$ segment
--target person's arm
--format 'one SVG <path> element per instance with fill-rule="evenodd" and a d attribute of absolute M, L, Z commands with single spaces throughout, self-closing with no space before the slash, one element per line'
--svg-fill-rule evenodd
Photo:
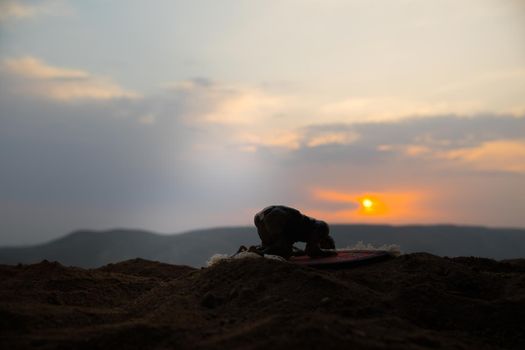
<path fill-rule="evenodd" d="M 333 256 L 337 254 L 335 251 L 321 249 L 320 246 L 319 240 L 312 240 L 308 242 L 307 242 L 305 250 L 306 254 L 311 257 L 324 257 Z"/>
<path fill-rule="evenodd" d="M 335 249 L 335 243 L 332 237 L 328 235 L 320 240 L 320 244 L 319 244 L 321 249 Z"/>
<path fill-rule="evenodd" d="M 335 242 L 329 234 L 329 228 L 325 221 L 315 220 L 310 220 L 311 230 L 308 234 L 308 237 L 305 252 L 306 250 L 306 254 L 312 257 L 321 257 L 332 256 L 338 254 L 334 251 L 330 250 L 323 250 L 326 249 L 335 249 Z"/>

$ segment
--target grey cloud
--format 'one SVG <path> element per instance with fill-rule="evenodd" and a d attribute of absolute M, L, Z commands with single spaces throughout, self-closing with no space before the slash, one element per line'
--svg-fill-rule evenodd
<path fill-rule="evenodd" d="M 332 143 L 313 147 L 302 146 L 297 152 L 298 156 L 324 161 L 339 160 L 349 160 L 359 163 L 363 163 L 381 161 L 393 156 L 390 152 L 381 151 L 379 146 L 398 146 L 421 145 L 430 147 L 436 150 L 447 150 L 459 148 L 478 146 L 487 141 L 517 139 L 525 140 L 525 117 L 518 118 L 510 116 L 483 115 L 472 117 L 440 116 L 421 118 L 409 118 L 394 122 L 345 124 L 319 125 L 313 125 L 304 129 L 305 138 L 309 139 L 321 134 L 332 132 L 346 133 L 351 136 L 356 135 L 355 141 L 345 144 Z"/>
<path fill-rule="evenodd" d="M 219 130 L 212 130 L 194 121 L 199 114 L 211 109 L 221 96 L 208 92 L 210 83 L 198 79 L 193 90 L 171 90 L 141 99 L 113 99 L 101 101 L 63 103 L 15 93 L 5 81 L 0 86 L 0 220 L 3 242 L 41 241 L 83 226 L 104 228 L 115 225 L 124 225 L 174 231 L 197 226 L 208 226 L 221 219 L 218 207 L 223 213 L 246 204 L 249 197 L 261 187 L 256 185 L 265 171 L 247 154 L 236 152 L 220 143 L 228 138 Z M 139 123 L 141 116 L 152 114 L 155 118 L 153 123 L 146 125 Z"/>
<path fill-rule="evenodd" d="M 418 190 L 432 193 L 432 207 L 439 213 L 447 213 L 440 218 L 436 215 L 434 223 L 445 219 L 449 222 L 481 222 L 502 225 L 523 225 L 518 212 L 525 204 L 522 196 L 525 180 L 523 174 L 479 170 L 468 165 L 440 158 L 412 156 L 405 154 L 403 146 L 424 145 L 436 151 L 478 146 L 487 141 L 510 140 L 525 141 L 525 118 L 486 115 L 469 118 L 450 116 L 438 116 L 427 119 L 408 119 L 397 122 L 381 123 L 322 125 L 308 127 L 306 134 L 313 136 L 331 131 L 356 133 L 360 136 L 353 142 L 348 144 L 326 144 L 315 147 L 303 147 L 280 158 L 280 166 L 285 169 L 290 181 L 300 181 L 303 189 L 324 188 L 339 190 L 344 192 Z M 300 203 L 313 203 L 307 192 L 303 194 Z M 399 146 L 386 151 L 380 149 L 381 144 Z M 321 209 L 324 203 L 317 202 L 316 207 Z"/>
<path fill-rule="evenodd" d="M 405 119 L 398 122 L 359 124 L 355 125 L 355 129 L 368 143 L 377 145 L 386 144 L 402 145 L 431 142 L 434 147 L 452 148 L 463 147 L 472 147 L 491 140 L 525 138 L 525 118 L 518 118 L 510 116 L 482 115 L 472 117 L 448 116 L 440 116 L 421 118 Z"/>

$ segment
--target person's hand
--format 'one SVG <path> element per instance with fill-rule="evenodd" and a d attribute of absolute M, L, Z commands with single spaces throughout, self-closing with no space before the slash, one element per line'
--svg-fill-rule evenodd
<path fill-rule="evenodd" d="M 319 246 L 312 246 L 311 244 L 307 244 L 306 249 L 306 254 L 311 257 L 325 257 L 334 256 L 338 253 L 334 250 L 330 250 L 320 249 Z"/>
<path fill-rule="evenodd" d="M 321 249 L 335 249 L 335 243 L 332 237 L 330 236 L 326 236 L 320 240 L 319 245 Z"/>
<path fill-rule="evenodd" d="M 256 246 L 252 246 L 254 245 L 250 246 L 247 250 L 248 252 L 255 253 L 259 255 L 264 256 L 264 254 L 261 249 L 260 247 Z"/>
<path fill-rule="evenodd" d="M 322 249 L 321 251 L 323 255 L 321 256 L 326 257 L 335 256 L 337 255 L 337 251 L 333 250 L 324 250 Z"/>
<path fill-rule="evenodd" d="M 243 245 L 241 245 L 236 253 L 237 254 L 241 252 L 247 251 L 247 248 Z"/>

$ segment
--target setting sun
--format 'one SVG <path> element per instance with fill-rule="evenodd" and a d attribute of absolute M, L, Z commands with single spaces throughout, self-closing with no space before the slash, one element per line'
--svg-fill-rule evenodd
<path fill-rule="evenodd" d="M 371 209 L 373 207 L 374 203 L 371 199 L 367 198 L 363 198 L 361 202 L 362 206 L 367 209 Z"/>

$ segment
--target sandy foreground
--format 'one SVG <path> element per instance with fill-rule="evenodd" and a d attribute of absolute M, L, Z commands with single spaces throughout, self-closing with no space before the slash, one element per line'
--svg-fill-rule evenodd
<path fill-rule="evenodd" d="M 525 349 L 525 259 L 502 262 L 477 258 L 442 258 L 419 252 L 368 265 L 338 270 L 318 270 L 265 259 L 245 259 L 221 262 L 209 268 L 197 269 L 136 259 L 91 270 L 64 266 L 46 261 L 35 265 L 0 266 L 0 348 L 7 349 L 235 349 L 452 349 Z"/>

